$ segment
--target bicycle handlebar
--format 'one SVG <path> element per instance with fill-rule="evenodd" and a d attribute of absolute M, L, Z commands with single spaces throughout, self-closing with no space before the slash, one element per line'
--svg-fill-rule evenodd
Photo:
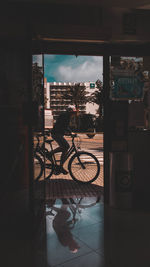
<path fill-rule="evenodd" d="M 77 134 L 75 133 L 72 134 L 71 132 L 70 136 L 73 138 L 77 137 Z"/>
<path fill-rule="evenodd" d="M 45 136 L 50 136 L 51 130 L 47 128 L 45 128 L 44 133 L 44 134 L 40 132 L 36 133 L 35 137 L 36 137 L 37 140 L 36 149 L 38 148 L 40 141 L 40 137 Z"/>
<path fill-rule="evenodd" d="M 40 137 L 45 136 L 50 136 L 51 132 L 51 130 L 49 129 L 45 129 L 44 131 L 44 135 L 43 133 L 38 133 L 35 135 L 37 139 L 37 143 L 36 148 L 38 148 L 40 141 Z M 76 137 L 80 137 L 75 133 L 70 133 L 67 135 L 70 135 L 72 139 L 72 144 L 75 145 L 74 140 Z M 78 145 L 79 147 L 81 146 L 79 145 Z"/>
<path fill-rule="evenodd" d="M 44 133 L 43 135 L 43 132 L 37 133 L 36 134 L 37 137 L 41 137 L 45 135 L 48 136 L 50 136 L 51 132 L 51 130 L 47 128 L 45 128 Z"/>

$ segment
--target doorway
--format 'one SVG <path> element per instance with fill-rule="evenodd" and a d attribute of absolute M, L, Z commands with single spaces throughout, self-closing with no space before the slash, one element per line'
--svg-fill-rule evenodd
<path fill-rule="evenodd" d="M 50 135 L 42 137 L 42 134 L 46 131 L 51 131 L 59 115 L 66 110 L 69 104 L 75 104 L 77 111 L 77 115 L 72 118 L 69 126 L 73 132 L 78 133 L 78 138 L 77 142 L 82 146 L 81 149 L 91 153 L 97 158 L 100 165 L 100 174 L 93 184 L 94 184 L 103 188 L 104 184 L 103 171 L 103 143 L 104 121 L 103 85 L 103 56 L 84 56 L 62 55 L 52 55 L 47 54 L 43 55 L 33 55 L 33 75 L 34 96 L 36 99 L 39 115 L 37 125 L 34 136 L 36 147 L 37 143 L 38 138 L 41 144 L 46 139 L 51 139 Z M 49 175 L 49 171 L 48 167 L 44 169 L 41 176 L 35 161 L 35 178 L 37 178 L 37 172 L 39 172 L 38 181 L 41 181 Z M 57 180 L 63 179 L 71 181 L 72 180 L 69 174 L 67 176 L 57 175 L 57 177 L 53 174 L 50 180 L 56 179 Z M 51 148 L 47 141 L 45 147 L 48 151 Z M 53 187 L 49 192 L 49 197 L 54 194 Z M 71 138 L 66 137 L 69 144 L 71 144 Z M 58 146 L 56 142 L 53 143 L 53 149 Z M 44 166 L 48 166 L 47 162 Z M 66 162 L 67 167 L 68 162 Z"/>
<path fill-rule="evenodd" d="M 103 150 L 104 148 L 103 143 L 104 127 L 103 129 L 104 109 L 103 102 L 100 97 L 103 93 L 103 57 L 97 56 L 88 56 L 54 55 L 42 55 L 43 59 L 38 61 L 38 55 L 33 56 L 36 61 L 36 66 L 34 60 L 34 65 L 44 71 L 42 77 L 41 87 L 43 91 L 39 99 L 42 99 L 42 104 L 39 100 L 39 104 L 43 109 L 42 113 L 43 118 L 34 132 L 34 138 L 39 134 L 40 144 L 47 140 L 51 140 L 51 136 L 42 135 L 47 131 L 51 130 L 61 112 L 64 112 L 69 104 L 78 104 L 78 118 L 73 118 L 70 125 L 72 131 L 78 135 L 77 145 L 81 145 L 81 149 L 93 154 L 100 164 L 100 173 L 96 180 L 91 184 L 79 184 L 73 181 L 70 175 L 52 175 L 48 182 L 46 179 L 48 169 L 45 167 L 44 171 L 35 186 L 35 192 L 37 196 L 43 192 L 39 187 L 45 185 L 46 223 L 46 238 L 45 242 L 47 254 L 47 259 L 50 265 L 59 264 L 63 263 L 67 259 L 74 260 L 73 254 L 76 253 L 76 258 L 88 251 L 95 257 L 97 266 L 104 259 L 103 246 L 103 194 L 104 182 L 103 167 L 104 157 Z M 84 233 L 91 227 L 91 234 L 89 237 L 93 235 L 93 240 L 94 244 L 89 246 L 90 238 L 86 238 L 86 245 L 84 245 Z M 53 245 L 58 239 L 58 244 L 60 255 L 59 262 L 56 254 L 53 251 Z M 69 94 L 72 88 L 79 89 L 79 95 L 76 102 L 75 96 Z M 77 231 L 78 227 L 82 228 L 83 236 L 79 238 L 73 231 Z M 101 252 L 101 256 L 92 250 L 97 250 L 100 248 Z M 66 136 L 68 143 L 71 144 L 71 138 Z M 49 144 L 45 142 L 45 148 L 49 150 Z M 45 166 L 47 166 L 46 155 L 44 159 Z M 99 231 L 101 231 L 101 240 L 99 240 Z M 54 141 L 53 146 L 58 146 Z M 36 175 L 36 163 L 34 167 Z M 66 258 L 62 254 L 67 253 Z M 98 217 L 101 217 L 100 224 Z M 91 70 L 95 67 L 95 72 Z M 47 237 L 51 235 L 51 240 Z M 83 228 L 84 223 L 87 226 Z M 91 220 L 88 219 L 92 216 Z M 93 228 L 93 222 L 95 225 Z"/>

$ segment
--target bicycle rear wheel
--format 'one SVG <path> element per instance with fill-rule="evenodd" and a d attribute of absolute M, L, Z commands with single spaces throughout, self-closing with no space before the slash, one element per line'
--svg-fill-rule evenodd
<path fill-rule="evenodd" d="M 44 163 L 45 171 L 45 178 L 46 180 L 50 178 L 52 176 L 54 169 L 54 165 L 51 158 L 45 157 L 45 165 Z"/>
<path fill-rule="evenodd" d="M 34 180 L 37 181 L 39 180 L 43 173 L 44 169 L 43 161 L 42 160 L 39 155 L 35 154 L 34 157 Z"/>
<path fill-rule="evenodd" d="M 68 169 L 73 180 L 74 180 L 81 183 L 91 183 L 96 180 L 100 173 L 100 164 L 96 157 L 92 154 L 88 152 L 79 152 L 75 154 L 74 154 L 72 158 L 70 160 L 68 165 Z"/>

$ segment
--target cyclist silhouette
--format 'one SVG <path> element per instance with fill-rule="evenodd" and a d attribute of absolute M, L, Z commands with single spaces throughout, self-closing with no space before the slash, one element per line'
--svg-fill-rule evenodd
<path fill-rule="evenodd" d="M 51 132 L 52 138 L 56 141 L 59 146 L 53 152 L 53 153 L 62 152 L 60 160 L 60 165 L 58 171 L 60 173 L 62 173 L 66 175 L 69 172 L 63 168 L 63 165 L 66 154 L 70 146 L 66 139 L 64 137 L 65 134 L 67 134 L 71 133 L 71 129 L 69 128 L 70 120 L 73 115 L 76 111 L 76 109 L 74 105 L 69 105 L 67 108 L 66 112 L 61 113 L 57 119 Z"/>

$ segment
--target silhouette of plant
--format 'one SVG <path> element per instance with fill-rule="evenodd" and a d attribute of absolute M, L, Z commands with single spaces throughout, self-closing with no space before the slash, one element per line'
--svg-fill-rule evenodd
<path fill-rule="evenodd" d="M 104 101 L 104 95 L 103 86 L 102 82 L 98 79 L 96 82 L 97 91 L 96 89 L 95 92 L 92 93 L 90 97 L 90 102 L 92 102 L 98 105 L 99 107 L 98 106 L 98 111 L 97 111 L 100 117 L 104 116 L 103 115 Z"/>

